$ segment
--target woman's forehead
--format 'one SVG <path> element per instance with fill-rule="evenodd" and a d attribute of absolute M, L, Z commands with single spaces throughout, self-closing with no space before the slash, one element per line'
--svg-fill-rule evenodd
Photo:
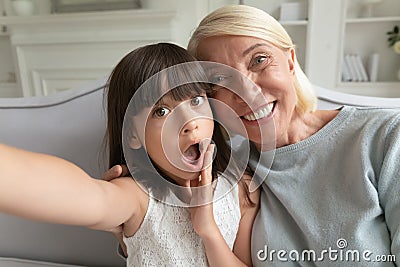
<path fill-rule="evenodd" d="M 249 36 L 225 35 L 220 36 L 214 36 L 205 38 L 200 41 L 197 48 L 197 52 L 199 59 L 204 60 L 211 60 L 219 54 L 223 54 L 241 56 L 245 56 L 251 51 L 258 48 L 264 48 L 270 50 L 278 48 L 272 44 L 268 41 L 260 38 Z"/>

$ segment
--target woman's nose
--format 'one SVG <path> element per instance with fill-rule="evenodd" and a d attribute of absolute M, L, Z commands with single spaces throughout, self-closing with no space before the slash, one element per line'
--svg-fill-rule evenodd
<path fill-rule="evenodd" d="M 260 97 L 261 90 L 255 82 L 254 79 L 256 77 L 242 76 L 241 76 L 237 85 L 233 98 L 234 99 L 236 103 L 240 104 L 253 103 L 256 98 Z"/>
<path fill-rule="evenodd" d="M 196 119 L 193 119 L 189 121 L 183 126 L 181 133 L 184 134 L 190 134 L 197 130 L 198 130 L 198 124 Z"/>
<path fill-rule="evenodd" d="M 251 103 L 253 103 L 256 99 L 260 97 L 260 90 L 257 86 L 253 85 L 254 86 L 245 86 L 233 94 L 233 97 L 234 101 L 240 105 Z"/>

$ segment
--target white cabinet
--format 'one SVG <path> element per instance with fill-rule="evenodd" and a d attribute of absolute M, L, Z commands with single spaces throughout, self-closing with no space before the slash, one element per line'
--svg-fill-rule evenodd
<path fill-rule="evenodd" d="M 172 41 L 172 33 L 170 24 L 175 14 L 175 12 L 139 10 L 124 10 L 118 11 L 83 13 L 75 13 L 26 17 L 8 17 L 7 21 L 12 49 L 16 59 L 17 75 L 17 83 L 22 88 L 23 96 L 47 95 L 55 92 L 72 88 L 84 83 L 109 74 L 118 61 L 127 53 L 137 47 L 151 42 Z"/>
<path fill-rule="evenodd" d="M 7 38 L 11 46 L 8 53 L 2 52 L 2 57 L 11 55 L 11 63 L 4 72 L 12 72 L 11 68 L 15 67 L 16 79 L 16 88 L 21 88 L 19 96 L 30 96 L 45 95 L 75 87 L 81 84 L 109 74 L 117 62 L 127 53 L 137 47 L 148 43 L 173 40 L 171 26 L 171 22 L 175 15 L 175 12 L 140 10 L 124 10 L 118 11 L 83 13 L 53 14 L 38 16 L 8 16 L 3 19 L 7 26 L 9 34 L 3 43 L 7 44 Z"/>
<path fill-rule="evenodd" d="M 215 5 L 219 5 L 218 1 L 190 0 L 141 0 L 145 8 L 137 9 L 94 12 L 60 13 L 49 14 L 48 6 L 49 0 L 33 0 L 36 6 L 34 16 L 15 16 L 12 10 L 10 0 L 0 0 L 0 11 L 5 6 L 7 10 L 7 16 L 0 16 L 0 26 L 7 25 L 8 33 L 0 33 L 0 97 L 44 95 L 78 86 L 83 82 L 92 80 L 108 74 L 119 60 L 128 52 L 139 46 L 157 42 L 173 42 L 186 47 L 191 32 L 198 23 Z M 77 1 L 64 1 L 70 3 Z"/>

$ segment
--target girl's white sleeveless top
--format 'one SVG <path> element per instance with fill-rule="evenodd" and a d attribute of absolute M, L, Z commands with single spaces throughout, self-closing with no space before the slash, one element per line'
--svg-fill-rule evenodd
<path fill-rule="evenodd" d="M 201 239 L 195 232 L 192 226 L 189 208 L 172 206 L 150 197 L 149 204 L 144 220 L 134 236 L 130 237 L 123 237 L 128 250 L 127 266 L 131 267 L 146 266 L 208 266 L 205 250 Z M 216 187 L 214 195 L 221 196 L 224 192 L 228 192 L 223 196 L 216 200 L 213 204 L 213 211 L 215 220 L 228 246 L 232 249 L 236 236 L 241 216 L 237 184 L 233 185 L 225 179 L 219 177 Z"/>

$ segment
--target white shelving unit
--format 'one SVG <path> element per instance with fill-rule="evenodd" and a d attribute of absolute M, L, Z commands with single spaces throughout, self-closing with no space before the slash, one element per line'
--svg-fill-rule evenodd
<path fill-rule="evenodd" d="M 311 81 L 317 85 L 334 90 L 352 94 L 372 96 L 391 97 L 400 97 L 400 82 L 397 78 L 397 72 L 400 67 L 400 55 L 395 54 L 392 49 L 388 47 L 386 32 L 393 29 L 393 25 L 400 25 L 400 0 L 385 0 L 373 7 L 373 16 L 365 17 L 363 0 L 340 0 L 334 1 L 310 0 L 307 51 L 307 73 Z M 374 53 L 379 53 L 378 77 L 376 82 L 342 82 L 342 68 L 344 55 L 350 53 L 358 53 L 366 67 L 368 57 Z"/>
<path fill-rule="evenodd" d="M 372 7 L 372 14 L 365 15 L 365 5 L 363 1 L 351 0 L 346 0 L 342 12 L 346 15 L 342 25 L 342 31 L 343 41 L 340 50 L 341 54 L 339 66 L 342 66 L 343 54 L 356 53 L 360 55 L 364 66 L 368 66 L 368 61 L 371 54 L 375 53 L 379 55 L 378 73 L 376 82 L 343 82 L 341 78 L 342 68 L 338 74 L 337 90 L 349 93 L 376 96 L 400 97 L 400 82 L 397 73 L 400 68 L 400 55 L 395 54 L 393 50 L 388 45 L 386 32 L 392 30 L 395 25 L 400 25 L 400 1 L 396 0 L 384 0 Z"/>

